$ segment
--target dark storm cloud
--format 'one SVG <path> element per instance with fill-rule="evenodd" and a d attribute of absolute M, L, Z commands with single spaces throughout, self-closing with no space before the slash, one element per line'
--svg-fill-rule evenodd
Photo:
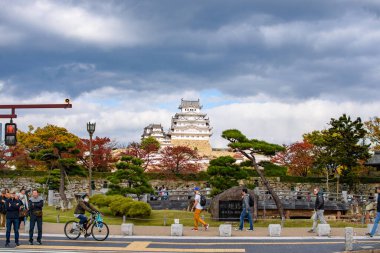
<path fill-rule="evenodd" d="M 305 99 L 313 97 L 332 97 L 336 99 L 374 99 L 379 95 L 376 89 L 379 82 L 380 4 L 376 1 L 305 1 L 301 0 L 287 1 L 235 1 L 40 1 L 5 1 L 0 4 L 0 30 L 2 37 L 0 44 L 0 80 L 13 88 L 11 92 L 24 95 L 37 94 L 42 91 L 63 92 L 75 97 L 83 93 L 103 87 L 114 87 L 118 89 L 163 93 L 195 89 L 213 89 L 237 97 L 254 96 L 258 94 L 270 95 L 283 99 Z"/>

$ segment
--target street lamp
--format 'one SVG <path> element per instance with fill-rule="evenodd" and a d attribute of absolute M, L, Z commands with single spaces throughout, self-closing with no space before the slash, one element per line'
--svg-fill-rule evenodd
<path fill-rule="evenodd" d="M 92 196 L 92 168 L 93 164 L 92 159 L 92 138 L 93 134 L 95 131 L 96 123 L 87 122 L 87 130 L 89 134 L 90 138 L 90 151 L 89 168 L 89 196 Z"/>

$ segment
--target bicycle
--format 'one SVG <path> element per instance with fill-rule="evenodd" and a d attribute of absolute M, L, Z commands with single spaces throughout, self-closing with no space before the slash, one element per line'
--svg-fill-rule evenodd
<path fill-rule="evenodd" d="M 83 233 L 86 238 L 87 232 L 87 231 L 91 226 L 91 234 L 93 238 L 97 241 L 103 241 L 107 239 L 109 234 L 109 229 L 106 223 L 103 222 L 103 219 L 100 213 L 92 213 L 90 219 L 87 223 L 87 229 L 84 229 L 84 227 L 80 225 L 78 221 L 74 220 L 73 220 L 66 222 L 64 229 L 64 232 L 67 238 L 71 240 L 75 240 L 79 238 L 82 233 Z"/>

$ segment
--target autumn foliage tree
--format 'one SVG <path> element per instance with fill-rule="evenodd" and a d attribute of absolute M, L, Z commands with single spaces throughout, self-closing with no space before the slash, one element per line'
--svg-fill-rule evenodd
<path fill-rule="evenodd" d="M 55 143 L 75 143 L 75 144 L 79 142 L 79 138 L 75 135 L 69 132 L 66 128 L 49 124 L 44 127 L 39 127 L 35 129 L 31 124 L 27 132 L 18 131 L 18 142 L 32 155 L 36 154 L 42 150 L 53 149 Z"/>
<path fill-rule="evenodd" d="M 276 154 L 271 160 L 273 162 L 287 167 L 289 175 L 297 176 L 301 176 L 306 177 L 309 173 L 313 166 L 314 162 L 314 156 L 313 152 L 314 146 L 306 140 L 295 143 L 285 146 L 285 150 Z"/>
<path fill-rule="evenodd" d="M 380 150 L 380 118 L 378 117 L 374 117 L 364 123 L 365 127 L 367 131 L 367 136 L 366 136 L 371 142 L 372 149 L 376 150 Z"/>
<path fill-rule="evenodd" d="M 181 174 L 187 174 L 196 173 L 200 170 L 199 157 L 196 150 L 194 150 L 186 146 L 176 146 L 172 147 L 168 146 L 163 149 L 160 153 L 161 157 L 159 161 L 159 164 L 155 170 L 163 173 L 169 176 L 173 176 Z"/>
<path fill-rule="evenodd" d="M 112 164 L 117 161 L 112 155 L 112 151 L 116 144 L 107 137 L 102 138 L 97 136 L 92 141 L 92 156 L 93 170 L 100 172 L 107 172 L 112 170 Z M 77 159 L 82 163 L 85 168 L 89 168 L 89 161 L 90 139 L 80 139 L 76 146 L 79 151 Z"/>
<path fill-rule="evenodd" d="M 65 207 L 67 207 L 68 201 L 65 192 L 65 181 L 66 175 L 75 175 L 84 173 L 83 168 L 78 165 L 76 157 L 79 151 L 76 147 L 77 143 L 81 140 L 77 136 L 71 133 L 65 128 L 49 124 L 44 127 L 38 127 L 36 130 L 33 126 L 29 126 L 29 130 L 25 132 L 20 131 L 18 135 L 18 143 L 27 150 L 31 158 L 44 164 L 45 164 L 46 169 L 55 170 L 59 170 L 59 178 L 60 182 L 59 189 L 59 193 L 64 203 Z"/>
<path fill-rule="evenodd" d="M 141 167 L 145 170 L 144 171 L 148 169 L 151 165 L 153 161 L 152 156 L 157 153 L 160 148 L 160 143 L 153 137 L 147 137 L 149 138 L 145 138 L 140 142 L 142 143 L 134 142 L 130 143 L 124 153 L 124 155 L 129 156 L 133 156 L 143 160 L 144 162 Z"/>
<path fill-rule="evenodd" d="M 33 161 L 25 150 L 21 145 L 12 146 L 0 145 L 0 170 L 9 168 L 15 165 L 16 169 L 30 169 L 33 165 Z"/>

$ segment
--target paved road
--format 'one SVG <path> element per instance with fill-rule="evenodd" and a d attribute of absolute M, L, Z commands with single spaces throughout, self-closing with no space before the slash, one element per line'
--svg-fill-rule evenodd
<path fill-rule="evenodd" d="M 109 253 L 120 252 L 203 252 L 231 252 L 278 253 L 305 253 L 327 253 L 340 252 L 344 250 L 344 239 L 285 239 L 281 238 L 275 239 L 237 239 L 233 238 L 223 239 L 197 239 L 193 238 L 189 239 L 157 238 L 152 237 L 140 238 L 110 238 L 103 242 L 99 242 L 95 241 L 91 238 L 80 238 L 76 241 L 72 241 L 60 236 L 50 236 L 44 237 L 43 245 L 29 245 L 26 237 L 22 236 L 20 241 L 21 245 L 16 248 L 5 248 L 3 243 L 0 244 L 0 252 L 34 252 L 32 253 L 53 252 L 65 253 L 74 252 L 105 252 Z M 380 238 L 376 239 L 356 239 L 355 249 L 380 249 Z M 0 242 L 5 242 L 4 236 L 0 235 Z M 14 243 L 10 245 L 15 247 Z"/>

